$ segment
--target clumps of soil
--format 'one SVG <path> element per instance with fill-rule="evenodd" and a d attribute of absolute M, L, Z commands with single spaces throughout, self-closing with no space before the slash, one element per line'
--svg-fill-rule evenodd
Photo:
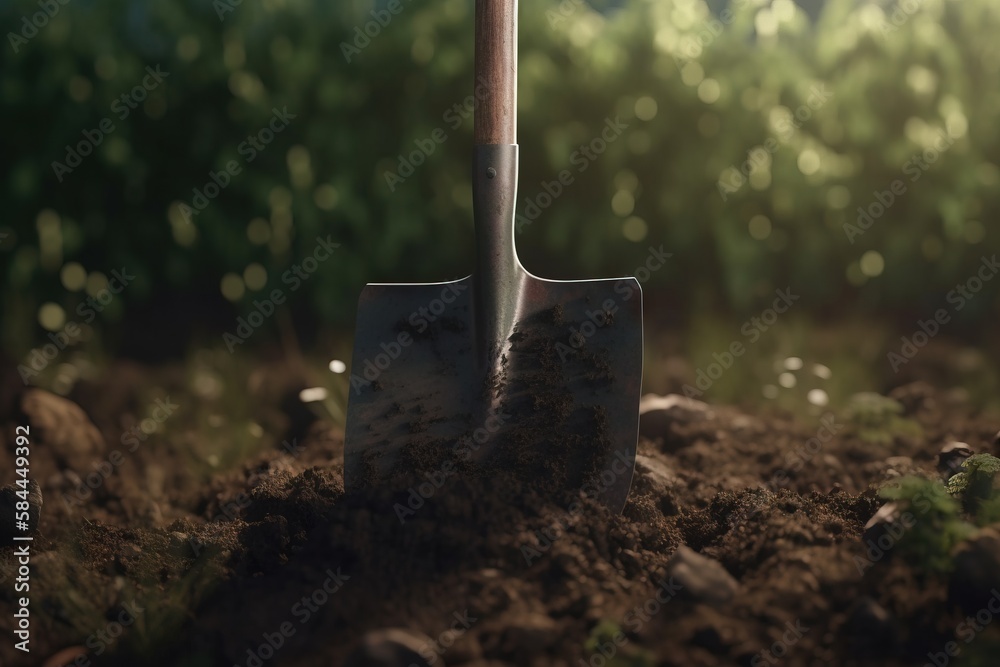
<path fill-rule="evenodd" d="M 563 505 L 568 505 L 579 488 L 594 484 L 600 472 L 608 467 L 614 443 L 607 412 L 601 405 L 594 404 L 594 392 L 580 387 L 579 377 L 591 379 L 591 388 L 605 388 L 613 382 L 607 350 L 592 351 L 567 358 L 561 357 L 557 345 L 566 335 L 565 312 L 560 304 L 519 322 L 509 339 L 510 349 L 505 352 L 500 373 L 493 380 L 492 395 L 501 399 L 501 411 L 510 416 L 503 432 L 496 439 L 492 456 L 483 461 L 487 476 L 510 474 Z M 603 379 L 597 387 L 593 378 Z"/>
<path fill-rule="evenodd" d="M 805 497 L 781 488 L 776 494 L 764 489 L 720 493 L 705 510 L 684 517 L 678 522 L 686 544 L 699 551 L 717 557 L 735 574 L 756 570 L 765 562 L 799 546 L 833 546 L 858 525 L 863 525 L 877 510 L 880 504 L 873 490 L 856 496 L 850 496 L 837 489 L 828 494 L 812 493 Z M 740 548 L 734 552 L 730 543 L 734 534 L 742 537 Z"/>

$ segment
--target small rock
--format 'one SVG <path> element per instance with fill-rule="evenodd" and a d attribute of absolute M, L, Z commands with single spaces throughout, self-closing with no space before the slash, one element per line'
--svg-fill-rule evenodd
<path fill-rule="evenodd" d="M 38 528 L 41 508 L 43 503 L 41 489 L 36 480 L 28 480 L 27 489 L 22 489 L 17 483 L 0 488 L 0 537 L 6 544 L 13 536 L 27 536 L 35 534 Z M 22 497 L 27 490 L 28 514 L 28 529 L 25 530 L 17 525 L 17 502 L 23 502 Z"/>
<path fill-rule="evenodd" d="M 87 415 L 76 403 L 41 389 L 33 388 L 25 391 L 21 399 L 21 408 L 31 428 L 31 442 L 36 449 L 52 452 L 58 464 L 81 472 L 90 470 L 90 462 L 104 454 L 105 444 L 100 432 Z"/>
<path fill-rule="evenodd" d="M 675 582 L 683 587 L 681 593 L 686 597 L 713 605 L 721 605 L 729 602 L 740 589 L 740 585 L 718 561 L 701 555 L 682 544 L 673 555 L 667 565 L 667 575 L 674 578 Z"/>
<path fill-rule="evenodd" d="M 901 522 L 902 513 L 899 505 L 893 501 L 882 506 L 869 520 L 866 524 L 862 536 L 862 541 L 864 545 L 874 544 L 887 554 L 891 554 L 891 548 L 898 536 L 906 529 Z M 889 540 L 885 541 L 888 535 Z"/>
<path fill-rule="evenodd" d="M 988 527 L 980 530 L 956 548 L 954 555 L 954 570 L 949 581 L 949 599 L 952 603 L 957 604 L 968 614 L 975 614 L 986 607 L 995 598 L 1000 602 L 1000 528 Z"/>
<path fill-rule="evenodd" d="M 706 403 L 678 394 L 671 394 L 664 396 L 653 394 L 647 394 L 640 399 L 639 410 L 639 434 L 651 439 L 662 437 L 667 434 L 671 423 L 686 423 L 711 419 L 714 413 Z"/>
<path fill-rule="evenodd" d="M 505 636 L 504 647 L 507 652 L 519 654 L 533 655 L 552 645 L 558 639 L 557 624 L 548 614 L 537 613 L 530 613 L 514 618 L 504 632 Z"/>
<path fill-rule="evenodd" d="M 650 481 L 655 488 L 665 490 L 671 488 L 677 483 L 678 479 L 666 464 L 656 459 L 638 454 L 635 457 L 635 462 L 636 472 L 645 477 Z"/>
<path fill-rule="evenodd" d="M 946 444 L 939 452 L 937 462 L 937 468 L 948 478 L 961 471 L 961 466 L 964 461 L 975 453 L 973 449 L 966 443 L 954 441 Z"/>
<path fill-rule="evenodd" d="M 675 490 L 680 485 L 680 480 L 672 471 L 668 465 L 657 458 L 636 454 L 635 459 L 635 469 L 636 475 L 633 488 L 637 491 L 651 494 L 657 500 L 661 511 L 667 516 L 677 515 L 679 511 Z"/>
<path fill-rule="evenodd" d="M 430 663 L 422 656 L 421 651 L 427 652 L 427 648 L 432 645 L 432 640 L 423 634 L 404 629 L 392 628 L 368 632 L 363 636 L 358 645 L 348 656 L 344 663 L 345 667 L 430 667 Z M 435 667 L 446 667 L 439 656 L 434 662 Z"/>

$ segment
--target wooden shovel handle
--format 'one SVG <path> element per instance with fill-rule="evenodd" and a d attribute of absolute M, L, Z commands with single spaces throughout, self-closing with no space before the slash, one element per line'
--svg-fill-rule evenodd
<path fill-rule="evenodd" d="M 476 91 L 479 97 L 474 119 L 474 140 L 477 145 L 516 144 L 517 74 L 517 0 L 475 0 L 475 59 Z"/>

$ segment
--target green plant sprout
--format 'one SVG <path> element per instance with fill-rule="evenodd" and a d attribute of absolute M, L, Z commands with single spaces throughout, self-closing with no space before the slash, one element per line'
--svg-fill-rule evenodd
<path fill-rule="evenodd" d="M 601 663 L 608 667 L 652 667 L 655 663 L 653 656 L 648 652 L 632 646 L 619 625 L 613 621 L 605 619 L 599 622 L 591 631 L 590 635 L 583 645 L 587 655 L 600 655 L 605 659 Z"/>
<path fill-rule="evenodd" d="M 986 502 L 991 501 L 990 513 L 994 515 L 997 511 L 997 501 L 994 497 L 994 481 L 997 474 L 1000 470 L 1000 458 L 987 454 L 977 454 L 970 457 L 962 463 L 963 471 L 959 472 L 951 477 L 948 482 L 948 491 L 952 494 L 961 497 L 963 507 L 969 514 L 978 515 Z"/>
<path fill-rule="evenodd" d="M 846 413 L 847 419 L 860 439 L 870 443 L 890 445 L 896 436 L 905 436 L 918 437 L 922 435 L 922 429 L 919 424 L 902 416 L 904 408 L 898 401 L 874 392 L 862 392 L 850 397 Z"/>

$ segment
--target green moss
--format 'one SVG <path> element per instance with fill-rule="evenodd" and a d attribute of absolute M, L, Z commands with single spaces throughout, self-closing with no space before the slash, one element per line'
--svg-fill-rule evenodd
<path fill-rule="evenodd" d="M 953 565 L 951 554 L 956 546 L 974 532 L 975 527 L 963 518 L 961 505 L 940 482 L 920 477 L 906 477 L 883 486 L 881 496 L 898 504 L 903 515 L 909 513 L 913 521 L 904 521 L 906 528 L 899 539 L 897 547 L 901 555 L 914 566 L 930 572 L 945 573 L 951 571 Z"/>
<path fill-rule="evenodd" d="M 907 560 L 915 566 L 928 571 L 941 573 L 950 571 L 953 567 L 951 555 L 955 547 L 975 531 L 976 527 L 1000 523 L 1000 496 L 995 487 L 995 478 L 1000 469 L 1000 459 L 988 454 L 970 456 L 963 464 L 963 471 L 951 477 L 946 485 L 934 480 L 917 477 L 907 477 L 885 485 L 881 490 L 881 497 L 898 502 L 901 512 L 909 512 L 913 518 L 899 539 L 898 548 Z"/>
<path fill-rule="evenodd" d="M 592 655 L 604 656 L 606 667 L 653 667 L 655 661 L 652 654 L 630 644 L 619 624 L 606 619 L 599 622 L 592 630 L 584 645 L 584 649 L 588 657 Z"/>
<path fill-rule="evenodd" d="M 988 454 L 975 454 L 962 463 L 963 471 L 952 476 L 948 482 L 948 491 L 954 495 L 959 496 L 965 510 L 972 515 L 977 515 L 977 523 L 983 525 L 979 516 L 984 504 L 991 500 L 990 507 L 986 510 L 991 517 L 997 513 L 996 507 L 995 478 L 1000 469 L 1000 459 Z"/>

